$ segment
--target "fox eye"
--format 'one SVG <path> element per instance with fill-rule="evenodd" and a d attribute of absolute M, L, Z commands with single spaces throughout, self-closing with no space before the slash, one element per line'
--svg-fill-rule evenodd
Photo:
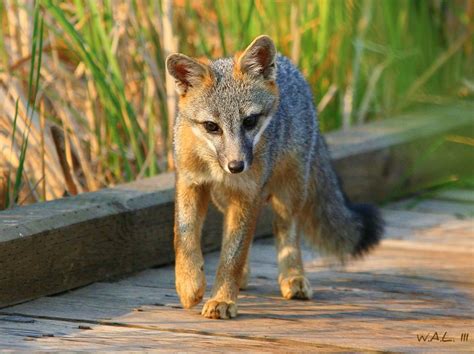
<path fill-rule="evenodd" d="M 260 114 L 253 114 L 249 116 L 245 118 L 244 117 L 243 124 L 244 129 L 249 130 L 251 130 L 256 127 L 258 120 L 258 119 L 260 116 Z"/>
<path fill-rule="evenodd" d="M 211 121 L 207 121 L 203 123 L 203 125 L 207 132 L 211 134 L 220 134 L 221 132 L 221 128 L 215 123 Z"/>

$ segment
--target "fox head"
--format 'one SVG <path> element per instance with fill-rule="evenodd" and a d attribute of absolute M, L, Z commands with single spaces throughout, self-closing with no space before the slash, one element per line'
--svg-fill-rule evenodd
<path fill-rule="evenodd" d="M 174 78 L 179 96 L 179 120 L 184 120 L 191 125 L 193 134 L 204 143 L 207 157 L 217 160 L 221 168 L 228 173 L 239 173 L 250 169 L 254 156 L 254 152 L 261 137 L 277 108 L 279 95 L 276 83 L 276 48 L 270 37 L 262 35 L 258 37 L 246 48 L 244 52 L 233 59 L 228 58 L 204 63 L 181 54 L 171 54 L 167 59 L 166 64 L 169 74 Z"/>

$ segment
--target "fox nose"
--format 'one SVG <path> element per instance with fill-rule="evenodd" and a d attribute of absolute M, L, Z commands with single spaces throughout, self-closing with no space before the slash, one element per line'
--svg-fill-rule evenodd
<path fill-rule="evenodd" d="M 245 166 L 244 161 L 238 161 L 234 160 L 228 163 L 228 169 L 229 169 L 231 173 L 239 173 L 243 171 Z"/>

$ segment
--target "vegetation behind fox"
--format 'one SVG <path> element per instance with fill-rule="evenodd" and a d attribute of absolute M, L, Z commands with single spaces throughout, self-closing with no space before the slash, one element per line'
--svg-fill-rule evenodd
<path fill-rule="evenodd" d="M 346 198 L 331 164 L 327 146 L 319 130 L 316 111 L 310 89 L 302 75 L 287 58 L 277 53 L 273 41 L 267 36 L 258 36 L 241 55 L 204 63 L 181 54 L 172 54 L 167 59 L 167 70 L 175 80 L 179 98 L 179 112 L 175 123 L 174 138 L 174 150 L 176 166 L 175 248 L 176 256 L 176 288 L 183 306 L 188 309 L 202 300 L 206 287 L 203 259 L 200 242 L 202 225 L 211 199 L 224 214 L 223 241 L 219 265 L 211 297 L 202 308 L 202 315 L 209 318 L 231 318 L 237 315 L 236 302 L 239 290 L 246 286 L 249 273 L 248 254 L 258 215 L 264 203 L 270 203 L 274 211 L 274 232 L 277 247 L 280 290 L 285 299 L 309 299 L 312 295 L 311 285 L 305 276 L 301 257 L 300 238 L 304 235 L 311 245 L 324 253 L 334 255 L 341 259 L 361 256 L 378 243 L 383 233 L 383 222 L 377 209 L 371 205 L 353 204 Z"/>

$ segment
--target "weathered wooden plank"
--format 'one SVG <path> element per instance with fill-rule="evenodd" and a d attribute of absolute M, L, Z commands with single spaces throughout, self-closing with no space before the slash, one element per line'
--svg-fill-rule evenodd
<path fill-rule="evenodd" d="M 404 306 L 414 312 L 418 318 L 436 315 L 441 316 L 465 316 L 471 309 L 472 297 L 467 296 L 473 289 L 472 285 L 452 282 L 440 287 L 440 280 L 417 278 L 402 275 L 372 274 L 362 271 L 352 272 L 315 271 L 309 266 L 307 274 L 315 291 L 314 302 L 320 304 L 343 306 L 350 304 L 356 306 L 367 306 L 375 308 L 383 308 L 389 311 L 398 311 Z M 127 286 L 122 283 L 111 286 L 100 286 L 92 288 L 85 292 L 75 292 L 57 297 L 47 297 L 0 310 L 2 314 L 9 314 L 60 319 L 72 319 L 78 321 L 114 321 L 122 316 L 132 312 L 140 312 L 143 307 L 166 307 L 181 309 L 178 299 L 173 289 L 154 288 L 139 286 Z M 260 301 L 274 301 L 275 311 L 283 311 L 293 303 L 282 299 L 275 277 L 252 277 L 248 290 L 242 292 L 241 299 L 256 304 Z M 276 273 L 272 266 L 266 273 Z M 193 311 L 198 312 L 201 306 L 197 306 Z M 259 267 L 270 268 L 268 264 Z M 315 305 L 308 302 L 308 306 Z"/>
<path fill-rule="evenodd" d="M 460 317 L 443 315 L 432 309 L 433 303 L 425 302 L 425 315 L 421 314 L 410 305 L 421 303 L 413 299 L 411 303 L 392 300 L 390 309 L 374 306 L 369 299 L 366 306 L 353 306 L 348 298 L 346 304 L 337 305 L 320 298 L 316 300 L 319 304 L 312 303 L 306 302 L 276 302 L 272 299 L 264 299 L 252 297 L 243 297 L 241 301 L 239 322 L 223 323 L 201 319 L 196 310 L 186 311 L 163 307 L 143 307 L 140 311 L 127 314 L 123 317 L 114 319 L 111 323 L 126 326 L 138 326 L 159 331 L 187 331 L 201 334 L 203 330 L 210 335 L 230 334 L 236 337 L 250 337 L 257 340 L 265 338 L 272 341 L 278 339 L 283 340 L 302 341 L 307 343 L 350 346 L 354 348 L 367 348 L 377 342 L 378 349 L 393 350 L 390 346 L 395 344 L 402 348 L 410 347 L 415 339 L 413 332 L 443 330 L 453 333 L 461 330 L 468 331 L 473 328 L 469 317 Z M 392 326 L 396 330 L 398 337 L 386 336 Z M 111 345 L 115 343 L 118 350 L 119 344 L 111 338 L 103 344 Z M 102 333 L 89 332 L 91 338 L 101 337 Z M 338 339 L 343 332 L 347 342 L 341 343 Z M 442 306 L 452 306 L 452 304 L 435 304 L 442 311 Z M 341 322 L 347 326 L 340 327 L 341 332 L 336 331 Z M 456 345 L 451 350 L 464 348 Z M 329 332 L 330 341 L 324 341 Z M 175 339 L 175 348 L 181 348 Z M 131 343 L 122 343 L 120 347 L 125 346 Z M 319 331 L 324 331 L 325 335 L 321 336 Z M 373 344 L 369 343 L 368 339 L 372 339 Z"/>
<path fill-rule="evenodd" d="M 118 275 L 126 274 L 155 265 L 170 263 L 174 256 L 172 249 L 173 205 L 171 193 L 172 175 L 164 175 L 156 178 L 153 185 L 151 180 L 119 187 L 113 190 L 107 190 L 52 202 L 47 205 L 39 204 L 28 206 L 27 218 L 21 222 L 21 208 L 0 213 L 0 220 L 6 220 L 7 227 L 1 230 L 0 239 L 0 307 L 10 304 L 25 301 L 39 296 L 58 292 Z M 211 207 L 203 232 L 203 248 L 205 252 L 215 249 L 220 245 L 221 217 L 215 209 Z M 261 217 L 257 230 L 257 237 L 271 232 L 268 212 Z"/>
<path fill-rule="evenodd" d="M 452 220 L 456 219 L 455 215 L 445 214 L 438 214 L 424 213 L 411 210 L 403 210 L 392 209 L 392 205 L 398 205 L 395 203 L 387 206 L 382 209 L 382 214 L 387 227 L 405 228 L 414 230 L 417 229 L 424 229 L 436 226 Z"/>
<path fill-rule="evenodd" d="M 463 297 L 456 297 L 455 293 L 442 287 L 438 289 L 439 282 L 447 278 L 437 278 L 439 262 L 444 263 L 446 258 L 454 257 L 452 252 L 447 252 L 440 260 L 438 253 L 446 253 L 439 249 L 425 249 L 431 245 L 425 243 L 424 256 L 417 260 L 417 264 L 413 264 L 418 270 L 416 274 L 405 273 L 403 267 L 412 257 L 412 253 L 420 253 L 412 243 L 406 241 L 393 245 L 393 241 L 384 241 L 380 251 L 360 262 L 355 262 L 347 267 L 345 272 L 326 268 L 324 262 L 317 260 L 307 263 L 307 275 L 316 287 L 319 300 L 322 293 L 326 293 L 333 303 L 338 301 L 356 303 L 369 301 L 372 305 L 385 306 L 383 302 L 388 298 L 394 300 L 401 295 L 405 302 L 417 294 L 416 302 L 420 300 L 420 296 L 434 298 L 441 302 L 449 296 L 449 300 L 456 300 L 458 307 L 451 310 L 457 310 L 462 302 Z M 99 283 L 56 297 L 47 297 L 28 303 L 4 309 L 3 313 L 19 313 L 27 315 L 45 316 L 61 318 L 65 317 L 84 320 L 89 319 L 99 320 L 110 319 L 146 305 L 180 307 L 174 288 L 174 272 L 172 267 L 163 267 L 145 271 L 134 276 L 114 283 Z M 268 240 L 262 240 L 255 243 L 252 264 L 253 268 L 249 291 L 243 293 L 250 295 L 262 295 L 279 298 L 279 292 L 276 280 L 277 271 L 274 247 Z M 459 276 L 469 276 L 470 268 L 466 268 L 466 258 L 471 255 L 463 251 L 450 264 L 451 269 L 455 269 Z M 209 283 L 208 292 L 213 280 L 218 254 L 213 253 L 206 256 L 206 267 Z M 469 280 L 465 281 L 461 278 L 457 287 L 473 289 L 468 284 Z M 385 260 L 387 251 L 396 254 L 389 261 Z M 449 282 L 456 281 L 455 277 L 448 277 Z M 398 273 L 393 267 L 399 263 Z M 348 296 L 348 289 L 356 290 Z M 419 269 L 425 269 L 425 273 L 421 274 Z M 374 270 L 374 264 L 379 266 Z"/>
<path fill-rule="evenodd" d="M 137 191 L 123 193 L 120 189 L 107 192 L 103 191 L 89 196 L 88 200 L 77 203 L 73 198 L 66 200 L 68 206 L 60 217 L 54 216 L 56 225 L 46 226 L 54 229 L 28 235 L 28 230 L 44 226 L 45 215 L 39 205 L 32 206 L 31 221 L 17 226 L 22 237 L 0 243 L 0 290 L 0 306 L 30 299 L 42 295 L 57 292 L 119 274 L 125 274 L 154 265 L 170 263 L 173 259 L 172 242 L 173 204 L 168 201 L 164 204 L 153 202 L 151 196 L 160 201 L 161 193 L 152 192 L 144 201 L 141 208 L 135 207 Z M 215 209 L 211 209 L 203 234 L 203 246 L 205 252 L 215 248 L 220 244 L 221 220 Z M 271 224 L 263 217 L 257 235 L 267 234 L 271 230 L 265 226 Z M 72 223 L 68 226 L 54 227 L 62 223 Z M 110 197 L 109 204 L 105 202 L 104 194 Z M 11 232 L 1 236 L 8 238 L 12 236 Z M 36 209 L 40 212 L 40 217 L 35 213 Z"/>
<path fill-rule="evenodd" d="M 434 247 L 430 249 L 426 247 L 414 247 L 414 244 L 408 245 L 399 244 L 395 245 L 393 241 L 387 243 L 387 247 L 377 249 L 372 256 L 367 259 L 362 266 L 358 263 L 354 263 L 346 267 L 348 271 L 356 272 L 360 271 L 369 272 L 373 274 L 395 274 L 426 279 L 432 279 L 442 281 L 465 282 L 474 283 L 472 261 L 473 257 L 472 252 L 461 253 L 459 252 L 445 252 L 447 248 Z"/>
<path fill-rule="evenodd" d="M 202 319 L 197 313 L 190 311 L 177 312 L 166 307 L 149 309 L 124 316 L 119 320 L 128 324 L 160 329 L 180 328 L 191 331 L 199 331 L 203 328 L 215 334 L 230 333 L 236 336 L 251 336 L 261 338 L 289 339 L 309 343 L 344 346 L 351 348 L 391 351 L 424 350 L 440 350 L 440 343 L 428 347 L 423 343 L 418 343 L 416 335 L 443 331 L 456 338 L 456 342 L 451 343 L 447 349 L 452 351 L 473 349 L 470 343 L 463 343 L 459 341 L 461 333 L 472 332 L 473 327 L 471 319 L 442 316 L 428 316 L 418 319 L 416 314 L 404 305 L 400 303 L 400 311 L 387 311 L 383 309 L 356 307 L 350 305 L 340 306 L 324 305 L 309 307 L 304 303 L 294 302 L 282 312 L 272 301 L 255 303 L 252 298 L 252 302 L 242 301 L 240 307 L 241 316 L 235 321 L 217 321 Z M 155 321 L 160 317 L 160 322 Z"/>
<path fill-rule="evenodd" d="M 309 350 L 338 351 L 367 351 L 367 348 L 377 349 L 385 347 L 387 350 L 404 351 L 411 349 L 438 351 L 443 347 L 438 343 L 433 343 L 417 345 L 416 334 L 429 332 L 433 333 L 433 328 L 440 328 L 449 332 L 449 337 L 454 336 L 458 343 L 451 343 L 446 349 L 453 351 L 470 349 L 469 343 L 459 343 L 460 332 L 462 328 L 444 325 L 439 321 L 429 321 L 423 324 L 413 321 L 409 322 L 411 334 L 394 321 L 378 326 L 368 321 L 361 321 L 361 327 L 356 326 L 352 329 L 356 322 L 352 320 L 347 325 L 342 325 L 339 332 L 335 327 L 335 323 L 340 322 L 337 318 L 332 318 L 325 321 L 304 321 L 308 325 L 321 325 L 320 328 L 311 327 L 301 328 L 290 322 L 287 331 L 295 331 L 295 339 L 287 339 L 284 335 L 284 323 L 274 326 L 277 333 L 276 337 L 265 337 L 253 334 L 249 331 L 238 331 L 234 338 L 230 336 L 236 326 L 226 331 L 223 325 L 214 335 L 206 333 L 206 329 L 188 325 L 185 331 L 192 332 L 188 334 L 177 333 L 172 329 L 173 333 L 168 333 L 153 326 L 137 324 L 147 328 L 113 327 L 109 326 L 99 327 L 93 331 L 85 331 L 80 334 L 71 335 L 64 338 L 44 338 L 36 341 L 37 349 L 50 348 L 56 350 L 72 350 L 76 349 L 91 350 L 121 350 L 166 349 L 172 351 L 195 350 L 216 350 L 220 351 L 247 350 L 261 350 L 265 348 L 271 351 Z M 190 316 L 181 316 L 174 322 L 186 321 Z M 381 329 L 376 327 L 382 327 L 383 333 L 372 335 L 372 331 Z M 163 317 L 164 311 L 150 315 Z M 351 343 L 352 336 L 357 339 Z M 341 343 L 335 347 L 334 342 Z M 273 318 L 271 323 L 277 322 Z M 262 327 L 258 326 L 257 331 Z"/>
<path fill-rule="evenodd" d="M 452 351 L 469 351 L 473 347 L 467 343 L 460 342 L 461 333 L 472 331 L 472 285 L 454 282 L 452 278 L 443 280 L 437 273 L 438 265 L 450 261 L 456 264 L 449 271 L 463 274 L 468 277 L 472 267 L 462 267 L 463 264 L 469 264 L 472 257 L 464 259 L 457 254 L 443 254 L 441 258 L 438 251 L 424 250 L 426 257 L 411 266 L 426 269 L 424 274 L 408 274 L 402 269 L 397 273 L 397 264 L 409 262 L 419 251 L 409 252 L 389 243 L 384 242 L 380 248 L 383 252 L 369 257 L 364 261 L 354 263 L 347 272 L 321 271 L 321 266 L 312 264 L 307 267 L 307 274 L 314 286 L 315 300 L 308 302 L 290 302 L 278 298 L 278 286 L 274 280 L 260 277 L 252 280 L 250 289 L 244 292 L 239 304 L 241 318 L 231 324 L 205 320 L 205 327 L 214 333 L 230 332 L 236 335 L 270 336 L 274 338 L 280 338 L 329 344 L 376 350 L 411 351 L 416 350 L 429 351 L 446 349 Z M 140 313 L 130 313 L 119 319 L 128 324 L 167 328 L 174 327 L 195 330 L 200 326 L 197 310 L 176 313 L 168 308 L 144 307 Z M 273 248 L 266 239 L 260 251 L 258 243 L 254 249 L 262 261 L 256 271 L 276 274 L 276 268 L 265 254 L 274 254 Z M 455 338 L 456 342 L 449 342 L 450 347 L 441 347 L 447 343 L 419 343 L 416 335 L 431 333 L 448 333 L 447 338 Z M 392 262 L 382 261 L 394 257 L 386 255 L 391 252 L 399 258 Z M 378 272 L 373 270 L 374 265 L 379 265 Z"/>
<path fill-rule="evenodd" d="M 413 230 L 402 229 L 402 232 L 412 232 L 411 238 L 418 239 L 422 242 L 430 241 L 438 244 L 449 242 L 453 243 L 458 247 L 468 247 L 464 250 L 472 249 L 472 239 L 470 231 L 471 222 L 459 220 L 454 220 L 452 223 L 445 224 L 443 228 L 430 228 L 428 232 L 423 232 L 413 233 Z M 252 272 L 253 276 L 276 278 L 276 257 L 272 239 L 259 241 L 254 247 L 251 253 L 252 265 Z M 165 295 L 169 298 L 174 296 L 174 276 L 172 268 L 160 268 L 146 271 L 123 281 L 136 285 L 149 286 L 154 286 L 169 289 Z M 205 268 L 207 273 L 209 286 L 213 285 L 213 279 L 218 260 L 218 252 L 206 257 L 206 264 Z M 310 261 L 317 255 L 313 252 L 306 249 L 303 255 L 305 260 Z M 143 294 L 132 291 L 132 296 L 138 301 L 135 306 L 142 304 L 140 301 Z M 260 266 L 264 263 L 272 265 L 273 268 L 269 274 L 266 268 Z M 408 250 L 417 251 L 416 244 L 407 245 Z M 320 269 L 324 269 L 324 261 L 316 261 L 319 265 Z M 445 246 L 438 246 L 435 250 L 440 251 Z M 458 235 L 454 241 L 450 236 L 454 234 Z M 422 243 L 423 249 L 426 252 L 426 246 Z M 101 293 L 106 290 L 103 289 L 97 292 Z M 420 212 L 413 215 L 420 216 Z M 83 288 L 78 293 L 82 294 Z M 157 302 L 163 301 L 157 298 Z M 44 307 L 49 306 L 45 303 Z M 96 285 L 91 288 L 95 289 Z"/>
<path fill-rule="evenodd" d="M 296 347 L 301 351 L 347 352 L 348 348 L 295 341 L 281 341 L 267 340 L 266 338 L 238 337 L 222 333 L 215 335 L 209 334 L 202 330 L 191 333 L 181 333 L 175 330 L 168 332 L 153 329 L 103 325 L 94 327 L 93 331 L 85 331 L 69 335 L 65 337 L 41 338 L 34 342 L 36 350 L 40 349 L 69 351 L 73 350 L 90 351 L 121 351 L 154 350 L 176 352 L 200 351 L 204 352 L 213 351 L 224 352 L 235 351 L 258 352 L 293 351 Z"/>
<path fill-rule="evenodd" d="M 0 319 L 0 350 L 57 351 L 113 351 L 159 349 L 161 351 L 184 351 L 209 350 L 211 345 L 212 350 L 224 351 L 235 350 L 257 351 L 262 352 L 289 351 L 296 346 L 302 350 L 323 350 L 327 352 L 341 352 L 344 348 L 300 342 L 271 341 L 264 338 L 256 339 L 235 338 L 230 335 L 218 335 L 180 332 L 179 329 L 170 331 L 161 331 L 153 329 L 139 328 L 123 325 L 76 322 L 64 320 L 48 320 L 22 316 L 14 316 L 2 315 Z"/>
<path fill-rule="evenodd" d="M 403 210 L 416 211 L 426 213 L 445 214 L 450 215 L 454 215 L 458 217 L 474 217 L 474 204 L 461 202 L 450 201 L 431 199 L 426 199 L 420 198 L 416 200 L 411 199 L 407 200 L 403 200 L 399 202 L 391 204 L 391 207 L 394 208 Z"/>
<path fill-rule="evenodd" d="M 473 137 L 474 131 L 474 107 L 470 101 L 447 107 L 435 107 L 430 111 L 421 111 L 417 114 L 408 114 L 396 119 L 388 119 L 371 124 L 368 130 L 364 127 L 351 129 L 348 133 L 341 131 L 326 135 L 332 154 L 334 166 L 342 178 L 349 196 L 355 201 L 384 201 L 391 197 L 397 197 L 403 193 L 415 192 L 438 180 L 447 180 L 453 177 L 472 176 L 474 172 L 474 151 L 470 145 L 453 142 L 452 136 Z"/>
<path fill-rule="evenodd" d="M 399 145 L 428 137 L 445 134 L 448 130 L 457 129 L 461 126 L 465 125 L 469 128 L 473 128 L 474 104 L 472 101 L 460 101 L 450 105 L 425 107 L 420 110 L 413 112 L 408 112 L 397 117 L 381 120 L 373 123 L 358 127 L 354 127 L 350 129 L 337 131 L 327 135 L 327 139 L 334 157 L 335 158 L 345 157 L 354 153 L 358 155 L 376 150 L 381 150 L 389 146 Z M 474 133 L 471 130 L 468 134 Z"/>
<path fill-rule="evenodd" d="M 120 186 L 115 188 L 41 204 L 0 212 L 0 307 L 73 288 L 104 279 L 137 271 L 154 265 L 165 264 L 173 260 L 172 241 L 173 199 L 173 174 L 165 174 L 157 177 Z M 447 134 L 465 134 L 473 124 L 474 104 L 465 101 L 448 107 L 424 111 L 375 123 L 349 131 L 332 133 L 327 135 L 335 166 L 345 183 L 348 194 L 356 200 L 380 200 L 385 198 L 408 172 L 415 161 L 416 152 Z M 411 173 L 403 187 L 408 190 L 426 182 L 447 175 L 461 175 L 468 169 L 472 151 L 461 144 L 449 143 Z M 205 251 L 216 249 L 220 246 L 221 218 L 212 208 L 205 227 L 203 243 Z M 259 222 L 258 235 L 271 233 L 270 214 L 266 213 Z"/>
<path fill-rule="evenodd" d="M 461 202 L 467 202 L 474 203 L 474 189 L 468 190 L 470 189 L 449 189 L 445 190 L 437 191 L 433 196 L 434 198 L 454 201 Z"/>
<path fill-rule="evenodd" d="M 474 245 L 474 224 L 472 219 L 465 220 L 453 220 L 436 227 L 422 230 L 414 230 L 410 238 L 413 241 L 434 247 L 439 247 L 443 249 L 447 252 L 453 252 L 457 250 L 460 252 L 472 252 Z"/>
<path fill-rule="evenodd" d="M 161 350 L 206 350 L 211 344 L 214 350 L 230 350 L 234 349 L 245 350 L 267 351 L 284 350 L 288 351 L 296 345 L 300 348 L 307 350 L 341 351 L 343 349 L 334 347 L 294 342 L 289 343 L 270 341 L 264 339 L 258 340 L 239 338 L 234 338 L 230 336 L 216 336 L 205 334 L 182 333 L 178 330 L 169 332 L 123 326 L 94 324 L 90 323 L 40 319 L 20 316 L 5 316 L 0 316 L 0 350 L 64 350 L 122 350 L 142 350 L 159 348 Z"/>
<path fill-rule="evenodd" d="M 461 326 L 470 320 L 470 301 L 463 298 L 462 294 L 448 287 L 439 287 L 439 283 L 432 283 L 427 286 L 422 282 L 408 286 L 396 281 L 379 283 L 368 275 L 358 274 L 359 280 L 347 279 L 352 276 L 345 274 L 346 278 L 333 277 L 332 285 L 319 285 L 315 288 L 316 294 L 314 301 L 286 301 L 274 296 L 260 295 L 254 291 L 246 291 L 239 301 L 241 316 L 236 321 L 224 322 L 207 320 L 200 317 L 197 309 L 186 311 L 168 306 L 141 306 L 140 311 L 125 311 L 105 321 L 123 326 L 138 326 L 142 328 L 163 331 L 200 333 L 205 332 L 209 335 L 231 335 L 237 337 L 250 337 L 254 340 L 288 340 L 321 346 L 321 343 L 361 349 L 393 349 L 389 346 L 396 344 L 401 348 L 410 346 L 414 340 L 413 328 L 419 331 L 432 330 L 440 327 L 452 333 L 459 330 Z M 70 303 L 58 301 L 47 306 L 36 306 L 38 310 L 49 311 L 49 313 L 36 313 L 32 316 L 51 316 L 64 319 L 71 318 L 75 320 L 91 316 L 100 321 L 94 309 L 105 307 L 110 299 L 99 296 L 95 298 L 79 296 L 75 300 L 69 299 Z M 138 349 L 136 345 L 127 341 L 140 337 L 140 333 L 125 336 L 121 341 L 115 340 L 113 334 L 122 335 L 107 328 L 104 333 L 93 328 L 86 338 L 79 337 L 78 341 L 86 345 L 94 345 L 103 338 L 104 348 L 111 348 Z M 398 327 L 397 336 L 388 335 L 391 326 Z M 174 339 L 175 348 L 181 348 L 178 337 Z M 45 340 L 49 342 L 63 342 L 62 338 Z M 77 341 L 68 334 L 64 341 Z M 379 347 L 374 348 L 369 342 L 370 337 Z M 407 328 L 398 324 L 407 322 L 412 324 Z M 341 333 L 345 333 L 346 341 L 340 341 Z M 62 296 L 49 299 L 61 300 Z M 467 331 L 473 326 L 463 327 Z M 453 350 L 462 346 L 451 346 Z M 277 287 L 273 282 L 269 287 Z M 327 341 L 326 334 L 332 339 Z M 120 296 L 119 287 L 116 295 Z M 148 343 L 152 346 L 159 343 Z M 267 289 L 265 293 L 273 293 Z M 433 292 L 441 292 L 434 296 Z M 325 335 L 320 336 L 322 330 Z M 343 322 L 345 326 L 339 327 Z"/>
<path fill-rule="evenodd" d="M 0 315 L 0 350 L 38 350 L 39 346 L 34 341 L 35 339 L 65 336 L 75 332 L 85 331 L 80 328 L 91 328 L 90 324 L 82 322 L 59 321 L 53 320 L 44 320 L 27 316 L 7 315 Z M 42 347 L 43 350 L 51 348 Z"/>
<path fill-rule="evenodd" d="M 471 351 L 472 344 L 460 341 L 461 333 L 471 333 L 474 328 L 472 320 L 472 254 L 464 249 L 457 249 L 449 243 L 450 235 L 459 235 L 456 239 L 468 241 L 474 237 L 469 231 L 470 221 L 450 218 L 440 225 L 435 217 L 430 223 L 415 222 L 403 230 L 415 233 L 400 240 L 385 240 L 375 252 L 365 259 L 348 265 L 345 269 L 327 268 L 321 258 L 310 262 L 311 252 L 305 251 L 307 275 L 312 283 L 315 294 L 313 301 L 286 301 L 281 298 L 276 280 L 277 270 L 273 239 L 258 240 L 254 245 L 251 257 L 253 269 L 249 290 L 243 291 L 239 301 L 240 316 L 234 321 L 215 321 L 202 318 L 199 314 L 199 307 L 188 311 L 181 309 L 173 287 L 174 275 L 172 266 L 150 269 L 129 278 L 111 283 L 99 283 L 58 296 L 44 298 L 1 310 L 3 314 L 28 316 L 40 320 L 48 317 L 53 321 L 79 322 L 86 321 L 95 323 L 90 331 L 76 331 L 53 337 L 38 338 L 33 341 L 36 350 L 128 350 L 164 348 L 171 351 L 186 348 L 192 349 L 193 342 L 200 351 L 215 341 L 218 348 L 229 350 L 292 350 L 296 347 L 307 350 L 362 351 L 370 350 L 399 351 Z M 447 331 L 447 338 L 454 338 L 455 342 L 419 342 L 417 335 L 438 332 L 440 338 Z M 206 272 L 210 275 L 214 272 L 219 253 L 206 254 Z M 397 224 L 396 217 L 392 222 L 394 228 Z M 196 337 L 187 339 L 182 334 Z"/>
<path fill-rule="evenodd" d="M 168 350 L 207 350 L 212 345 L 215 350 L 282 351 L 306 350 L 337 351 L 449 351 L 453 352 L 472 351 L 472 343 L 461 341 L 461 333 L 471 333 L 474 328 L 472 303 L 473 299 L 473 244 L 472 220 L 441 214 L 427 214 L 416 211 L 391 210 L 383 210 L 388 224 L 396 238 L 386 238 L 376 250 L 363 260 L 349 263 L 346 267 L 328 267 L 327 261 L 306 248 L 303 253 L 306 265 L 306 273 L 312 284 L 315 295 L 311 301 L 288 301 L 281 298 L 277 281 L 277 265 L 273 238 L 259 239 L 254 243 L 251 254 L 252 273 L 249 288 L 241 293 L 239 301 L 239 317 L 232 321 L 215 321 L 202 318 L 199 314 L 200 306 L 187 311 L 182 309 L 174 289 L 174 268 L 170 266 L 148 269 L 131 277 L 112 282 L 98 283 L 57 296 L 45 297 L 30 302 L 0 310 L 0 349 L 35 350 Z M 206 255 L 205 271 L 208 277 L 209 293 L 219 256 L 217 251 Z M 449 342 L 429 341 L 436 331 L 441 338 L 455 341 Z M 91 329 L 79 329 L 80 325 Z"/>

